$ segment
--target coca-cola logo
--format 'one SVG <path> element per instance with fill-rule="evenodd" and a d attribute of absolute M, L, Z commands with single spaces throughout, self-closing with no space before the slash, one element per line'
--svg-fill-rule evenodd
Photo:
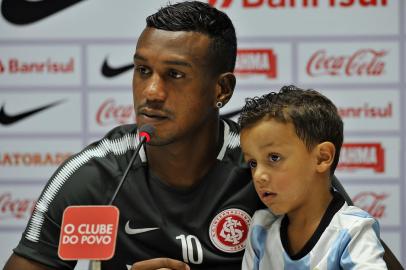
<path fill-rule="evenodd" d="M 366 192 L 362 192 L 353 197 L 354 206 L 355 205 L 360 208 L 367 212 L 374 217 L 378 219 L 383 217 L 386 209 L 385 200 L 389 195 L 390 194 L 384 193 Z"/>
<path fill-rule="evenodd" d="M 113 125 L 118 124 L 126 124 L 135 122 L 135 114 L 134 109 L 132 104 L 124 105 L 119 105 L 113 98 L 109 98 L 103 102 L 100 106 L 96 113 L 96 122 L 101 126 Z"/>
<path fill-rule="evenodd" d="M 31 199 L 27 199 L 17 198 L 13 197 L 11 193 L 7 192 L 8 193 L 0 193 L 0 220 L 11 218 L 20 219 L 25 219 L 29 217 L 34 209 L 37 200 Z"/>
<path fill-rule="evenodd" d="M 307 63 L 306 68 L 306 72 L 309 76 L 313 77 L 330 76 L 334 77 L 339 76 L 360 76 L 378 77 L 385 73 L 385 63 L 383 59 L 388 53 L 386 50 L 360 49 L 349 55 L 329 55 L 325 49 L 321 49 L 312 54 Z"/>

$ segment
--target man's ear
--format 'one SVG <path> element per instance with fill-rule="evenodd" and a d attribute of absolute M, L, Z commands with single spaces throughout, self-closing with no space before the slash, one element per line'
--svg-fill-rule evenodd
<path fill-rule="evenodd" d="M 221 74 L 220 75 L 217 82 L 216 91 L 216 96 L 217 102 L 221 102 L 223 107 L 228 101 L 229 101 L 232 96 L 236 83 L 236 78 L 234 74 L 230 72 L 226 72 Z"/>
<path fill-rule="evenodd" d="M 329 142 L 322 142 L 316 146 L 317 164 L 316 170 L 320 173 L 323 173 L 330 170 L 331 166 L 334 161 L 335 153 L 335 147 L 333 143 Z"/>

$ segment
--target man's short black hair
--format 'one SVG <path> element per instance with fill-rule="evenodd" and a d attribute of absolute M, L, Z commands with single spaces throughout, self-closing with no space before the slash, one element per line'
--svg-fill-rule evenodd
<path fill-rule="evenodd" d="M 209 49 L 213 63 L 211 67 L 213 71 L 218 73 L 229 72 L 233 72 L 235 66 L 237 50 L 237 41 L 234 27 L 229 17 L 224 13 L 206 3 L 195 1 L 187 1 L 174 4 L 170 4 L 158 10 L 155 14 L 151 15 L 146 18 L 147 27 L 150 27 L 162 30 L 171 31 L 185 31 L 198 32 L 208 36 L 213 40 Z"/>
<path fill-rule="evenodd" d="M 291 85 L 282 87 L 279 92 L 271 92 L 260 97 L 247 98 L 246 103 L 242 110 L 239 120 L 242 129 L 252 125 L 263 119 L 271 118 L 283 123 L 291 122 L 294 126 L 297 136 L 305 143 L 306 147 L 310 150 L 319 143 L 328 141 L 334 144 L 336 151 L 333 163 L 329 174 L 333 174 L 338 163 L 341 148 L 343 141 L 343 122 L 336 107 L 331 100 L 315 90 L 310 89 L 306 90 Z"/>

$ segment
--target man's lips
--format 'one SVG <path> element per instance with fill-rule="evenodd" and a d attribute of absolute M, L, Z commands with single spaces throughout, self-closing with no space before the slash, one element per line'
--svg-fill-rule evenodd
<path fill-rule="evenodd" d="M 168 114 L 162 111 L 153 109 L 145 108 L 138 110 L 137 115 L 142 116 L 149 118 L 158 120 L 162 120 L 170 118 Z"/>

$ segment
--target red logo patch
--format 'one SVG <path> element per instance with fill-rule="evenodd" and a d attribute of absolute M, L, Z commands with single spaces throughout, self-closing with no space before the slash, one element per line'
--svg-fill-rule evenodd
<path fill-rule="evenodd" d="M 220 250 L 224 252 L 231 253 L 235 253 L 240 251 L 245 248 L 248 232 L 249 226 L 251 222 L 251 217 L 245 211 L 238 209 L 230 209 L 224 210 L 215 216 L 210 225 L 209 234 L 211 240 L 214 245 Z"/>

